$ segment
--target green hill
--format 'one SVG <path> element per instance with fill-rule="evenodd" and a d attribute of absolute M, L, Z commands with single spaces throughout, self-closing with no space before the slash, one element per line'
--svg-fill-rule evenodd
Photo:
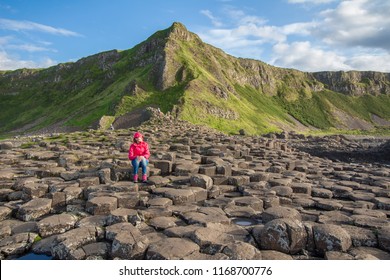
<path fill-rule="evenodd" d="M 225 53 L 221 50 L 205 43 L 196 34 L 189 32 L 181 23 L 175 23 L 169 28 L 155 33 L 145 41 L 128 50 L 122 51 L 112 50 L 87 57 L 73 63 L 60 64 L 46 69 L 24 69 L 0 72 L 0 135 L 7 136 L 38 131 L 78 130 L 96 126 L 102 116 L 113 116 L 110 121 L 132 111 L 151 105 L 158 107 L 164 112 L 170 112 L 177 117 L 194 123 L 207 125 L 229 133 L 237 133 L 241 128 L 251 135 L 281 130 L 349 130 L 388 131 L 390 127 L 390 74 L 374 72 L 330 72 L 308 73 L 292 69 L 278 68 L 256 60 L 236 58 Z"/>

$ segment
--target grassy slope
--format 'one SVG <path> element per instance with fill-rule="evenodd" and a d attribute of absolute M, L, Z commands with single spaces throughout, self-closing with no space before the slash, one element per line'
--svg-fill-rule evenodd
<path fill-rule="evenodd" d="M 240 99 L 233 95 L 226 100 L 220 99 L 205 91 L 196 93 L 192 92 L 186 92 L 186 101 L 183 107 L 182 118 L 191 122 L 199 124 L 206 124 L 219 130 L 230 133 L 237 133 L 239 129 L 244 129 L 251 134 L 255 134 L 279 130 L 277 127 L 269 123 L 270 120 L 282 120 L 287 123 L 287 115 L 278 105 L 273 98 L 259 93 L 248 87 L 244 88 L 237 86 L 236 91 L 240 94 Z M 239 119 L 233 120 L 223 119 L 206 113 L 202 107 L 192 105 L 198 101 L 203 100 L 223 109 L 229 109 L 239 113 Z"/>
<path fill-rule="evenodd" d="M 181 116 L 184 119 L 197 124 L 206 124 L 217 129 L 230 133 L 237 133 L 239 129 L 244 129 L 251 134 L 265 133 L 279 130 L 276 126 L 272 125 L 272 121 L 291 124 L 288 114 L 294 117 L 303 124 L 313 126 L 322 130 L 337 132 L 333 127 L 337 121 L 332 114 L 332 109 L 337 108 L 353 116 L 371 122 L 371 114 L 375 114 L 390 121 L 390 95 L 375 96 L 367 95 L 356 97 L 328 91 L 324 91 L 315 93 L 308 91 L 308 86 L 303 86 L 299 91 L 294 88 L 290 88 L 286 85 L 309 84 L 301 72 L 292 70 L 280 75 L 285 76 L 279 81 L 278 94 L 274 96 L 267 95 L 260 91 L 248 86 L 233 85 L 237 95 L 231 94 L 227 100 L 222 99 L 217 97 L 208 90 L 210 84 L 220 84 L 219 80 L 207 69 L 213 69 L 209 58 L 216 53 L 209 53 L 204 57 L 198 55 L 195 60 L 193 54 L 198 53 L 191 44 L 181 44 L 181 59 L 186 61 L 198 73 L 196 86 L 187 90 Z M 193 105 L 198 104 L 200 100 L 206 101 L 217 107 L 233 110 L 239 114 L 240 118 L 236 120 L 223 119 L 207 114 L 203 108 Z M 224 69 L 236 69 L 236 71 L 243 71 L 231 60 L 218 56 L 219 68 Z"/>
<path fill-rule="evenodd" d="M 101 117 L 102 115 L 113 114 L 115 106 L 119 102 L 125 88 L 130 81 L 143 74 L 144 68 L 140 68 L 130 72 L 126 69 L 127 64 L 121 60 L 127 61 L 133 50 L 121 52 L 120 61 L 113 66 L 115 76 L 111 78 L 107 78 L 105 72 L 97 67 L 98 62 L 97 59 L 89 59 L 80 66 L 70 65 L 70 69 L 59 70 L 54 67 L 48 69 L 42 70 L 39 74 L 23 82 L 29 86 L 19 85 L 15 86 L 16 95 L 0 95 L 0 134 L 30 123 L 34 120 L 38 120 L 31 129 L 38 129 L 60 121 L 66 120 L 66 125 L 86 128 Z M 3 79 L 2 90 L 5 92 L 12 90 L 11 83 Z M 56 83 L 46 81 L 52 81 L 56 75 L 61 75 L 61 81 Z M 90 81 L 86 86 L 82 86 L 85 81 Z"/>

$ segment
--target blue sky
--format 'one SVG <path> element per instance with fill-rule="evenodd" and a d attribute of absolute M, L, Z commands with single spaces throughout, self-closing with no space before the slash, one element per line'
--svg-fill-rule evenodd
<path fill-rule="evenodd" d="M 0 0 L 0 70 L 46 67 L 64 62 L 75 61 L 83 57 L 107 50 L 116 49 L 120 50 L 129 49 L 146 39 L 156 31 L 167 28 L 175 21 L 183 23 L 189 30 L 199 35 L 204 41 L 217 47 L 234 56 L 257 59 L 276 66 L 308 71 L 367 70 L 390 72 L 390 1 L 386 0 L 191 0 L 115 0 L 108 1 L 97 0 Z"/>

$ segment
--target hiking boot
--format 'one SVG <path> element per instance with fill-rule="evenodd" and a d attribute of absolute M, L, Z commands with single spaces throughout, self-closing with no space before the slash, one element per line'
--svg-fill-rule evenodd
<path fill-rule="evenodd" d="M 134 183 L 137 183 L 138 181 L 138 175 L 134 175 L 133 178 Z"/>
<path fill-rule="evenodd" d="M 142 182 L 145 183 L 147 182 L 147 175 L 145 174 L 143 175 L 142 176 Z"/>

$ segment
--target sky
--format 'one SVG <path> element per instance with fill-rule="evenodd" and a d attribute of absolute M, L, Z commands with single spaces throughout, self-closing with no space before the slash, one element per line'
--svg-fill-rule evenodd
<path fill-rule="evenodd" d="M 390 0 L 194 0 L 50 0 L 0 0 L 0 70 L 12 70 L 22 68 L 44 68 L 61 63 L 76 61 L 81 58 L 111 49 L 126 50 L 145 40 L 155 32 L 169 27 L 174 22 L 182 22 L 190 31 L 199 35 L 202 40 L 234 56 L 259 60 L 278 67 L 292 68 L 307 72 L 351 70 L 390 72 Z"/>

